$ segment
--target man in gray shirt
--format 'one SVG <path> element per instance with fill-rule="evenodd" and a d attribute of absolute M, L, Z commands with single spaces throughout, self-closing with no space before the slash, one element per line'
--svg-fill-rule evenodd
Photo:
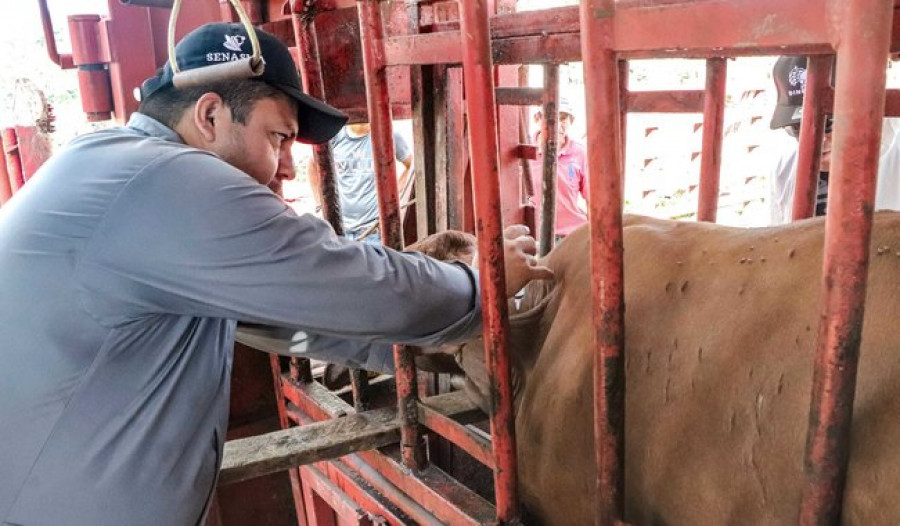
<path fill-rule="evenodd" d="M 370 123 L 356 123 L 345 126 L 330 141 L 333 157 L 345 237 L 378 244 L 380 240 L 377 224 L 379 220 L 379 212 L 375 176 Z M 403 171 L 398 177 L 398 188 L 402 199 L 404 192 L 412 163 L 412 154 L 406 142 L 401 135 L 395 132 L 393 136 L 396 160 L 403 166 Z M 321 205 L 320 178 L 315 163 L 311 162 L 309 166 L 309 180 L 318 204 Z"/>
<path fill-rule="evenodd" d="M 0 210 L 0 274 L 4 278 L 0 304 L 0 525 L 196 524 L 202 521 L 215 482 L 226 430 L 233 342 L 238 322 L 284 327 L 293 334 L 292 352 L 377 370 L 391 371 L 390 343 L 432 344 L 463 338 L 480 329 L 480 300 L 476 274 L 464 264 L 451 264 L 337 238 L 327 224 L 311 216 L 298 217 L 264 185 L 291 164 L 290 147 L 294 140 L 323 143 L 346 122 L 342 113 L 303 94 L 289 51 L 271 35 L 257 30 L 266 69 L 254 79 L 214 81 L 200 86 L 175 88 L 169 64 L 142 85 L 143 104 L 125 127 L 82 136 L 50 160 L 24 188 Z M 187 70 L 248 58 L 251 41 L 242 25 L 208 24 L 186 36 L 176 49 L 180 69 Z M 533 239 L 521 238 L 507 244 L 507 273 L 510 289 L 550 273 L 533 263 Z"/>

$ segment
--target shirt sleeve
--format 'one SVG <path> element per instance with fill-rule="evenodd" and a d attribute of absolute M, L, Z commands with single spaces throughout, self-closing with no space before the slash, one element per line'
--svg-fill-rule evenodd
<path fill-rule="evenodd" d="M 791 222 L 792 213 L 795 175 L 798 150 L 794 148 L 784 150 L 776 160 L 770 172 L 770 178 L 768 183 L 769 195 L 770 225 L 779 225 Z"/>
<path fill-rule="evenodd" d="M 398 161 L 403 161 L 410 157 L 411 153 L 412 153 L 406 141 L 403 136 L 398 133 L 393 133 L 395 148 L 395 156 Z"/>
<path fill-rule="evenodd" d="M 134 178 L 115 201 L 90 242 L 78 270 L 84 306 L 102 325 L 118 326 L 146 316 L 168 314 L 224 318 L 250 323 L 287 327 L 308 334 L 305 352 L 320 352 L 322 360 L 342 342 L 359 351 L 353 363 L 373 361 L 362 354 L 377 348 L 383 355 L 392 343 L 428 345 L 467 338 L 481 330 L 480 294 L 474 272 L 463 265 L 442 263 L 420 254 L 404 253 L 378 246 L 351 242 L 335 236 L 328 224 L 310 215 L 298 216 L 262 184 L 212 156 L 192 149 L 157 160 Z"/>

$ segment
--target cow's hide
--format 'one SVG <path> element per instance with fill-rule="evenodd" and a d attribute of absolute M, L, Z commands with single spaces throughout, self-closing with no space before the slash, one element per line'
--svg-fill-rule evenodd
<path fill-rule="evenodd" d="M 819 322 L 824 220 L 815 219 L 775 228 L 739 229 L 701 223 L 674 222 L 631 216 L 625 219 L 626 369 L 626 520 L 638 524 L 694 525 L 701 524 L 795 524 L 798 518 L 815 344 Z M 532 282 L 520 307 L 511 315 L 510 358 L 513 367 L 520 491 L 525 506 L 545 524 L 591 524 L 596 503 L 592 405 L 592 337 L 588 230 L 584 228 L 567 237 L 544 261 L 556 274 L 555 283 Z M 874 222 L 866 312 L 853 423 L 850 468 L 843 515 L 845 524 L 900 524 L 900 446 L 900 322 L 900 213 L 877 213 Z M 486 408 L 487 388 L 482 345 L 476 340 L 464 346 L 458 358 L 467 375 L 470 395 Z"/>

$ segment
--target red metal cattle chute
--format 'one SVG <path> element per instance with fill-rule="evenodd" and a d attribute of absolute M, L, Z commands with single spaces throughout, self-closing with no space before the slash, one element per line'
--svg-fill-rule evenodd
<path fill-rule="evenodd" d="M 509 143 L 508 110 L 494 105 L 545 99 L 548 110 L 554 99 L 552 78 L 539 94 L 494 87 L 505 79 L 495 66 L 532 63 L 552 65 L 584 58 L 589 128 L 594 319 L 598 356 L 596 369 L 599 523 L 611 524 L 622 518 L 624 458 L 624 355 L 622 241 L 624 117 L 627 111 L 703 111 L 704 125 L 698 220 L 715 221 L 722 136 L 726 57 L 767 54 L 809 54 L 809 85 L 802 129 L 795 218 L 810 216 L 816 166 L 826 113 L 832 98 L 828 85 L 830 54 L 837 52 L 836 86 L 834 95 L 835 153 L 823 281 L 823 312 L 807 460 L 809 484 L 804 494 L 802 521 L 807 524 L 835 522 L 840 513 L 863 306 L 879 126 L 884 104 L 884 65 L 893 17 L 891 0 L 731 0 L 719 2 L 675 0 L 584 0 L 580 6 L 525 13 L 490 14 L 490 2 L 414 2 L 392 9 L 397 3 L 374 1 L 242 1 L 253 22 L 299 45 L 297 54 L 307 90 L 373 123 L 384 240 L 392 246 L 400 247 L 399 202 L 395 181 L 390 119 L 411 100 L 418 123 L 431 111 L 431 124 L 417 130 L 416 145 L 430 144 L 436 154 L 420 178 L 416 205 L 420 235 L 445 225 L 479 230 L 489 358 L 499 394 L 494 424 L 495 459 L 488 458 L 488 444 L 417 397 L 416 375 L 408 356 L 399 352 L 404 466 L 378 451 L 359 453 L 335 464 L 290 470 L 299 522 L 339 517 L 342 522 L 367 523 L 344 497 L 393 524 L 409 519 L 427 523 L 431 515 L 411 499 L 428 505 L 440 522 L 473 524 L 494 519 L 494 510 L 481 499 L 447 497 L 464 493 L 419 456 L 418 424 L 464 442 L 465 449 L 497 471 L 497 518 L 515 520 L 515 445 L 509 440 L 513 424 L 504 353 L 506 322 L 500 219 L 519 222 L 524 211 L 510 173 L 524 149 Z M 107 113 L 100 71 L 107 67 L 113 114 L 121 119 L 136 107 L 130 91 L 165 59 L 158 35 L 171 3 L 164 0 L 109 1 L 109 19 L 76 18 L 86 80 L 83 89 L 91 116 Z M 273 358 L 280 426 L 350 415 L 355 411 L 312 381 L 307 362 L 293 360 L 286 375 L 279 359 Z M 628 93 L 625 59 L 676 57 L 708 58 L 706 92 Z M 315 150 L 323 174 L 326 216 L 340 229 L 331 156 L 326 146 Z M 236 20 L 228 4 L 213 0 L 196 0 L 182 31 L 211 19 Z M 333 49 L 356 4 L 364 44 L 359 52 Z M 460 65 L 464 63 L 471 154 L 465 148 Z M 60 55 L 52 45 L 50 55 L 63 67 L 76 66 L 75 55 Z M 369 96 L 346 84 L 359 83 L 364 64 Z M 369 486 L 398 504 L 394 507 L 372 496 Z M 475 198 L 464 174 L 471 161 Z M 396 32 L 396 12 L 408 13 Z M 396 75 L 408 66 L 417 69 L 412 76 Z M 896 115 L 897 98 L 887 101 Z M 109 38 L 108 57 L 101 39 Z"/>

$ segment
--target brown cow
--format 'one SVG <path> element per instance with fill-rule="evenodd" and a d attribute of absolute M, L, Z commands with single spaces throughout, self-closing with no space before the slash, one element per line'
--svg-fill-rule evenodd
<path fill-rule="evenodd" d="M 636 524 L 795 524 L 798 517 L 816 335 L 819 318 L 824 221 L 815 219 L 775 228 L 741 229 L 705 224 L 627 217 L 625 223 L 626 365 L 626 519 Z M 577 525 L 593 523 L 595 470 L 592 431 L 592 341 L 588 231 L 581 228 L 563 242 L 544 261 L 557 275 L 556 283 L 531 283 L 520 309 L 511 316 L 510 352 L 513 369 L 521 498 L 526 506 L 543 524 Z M 900 213 L 877 213 L 874 225 L 865 323 L 863 333 L 848 482 L 843 514 L 844 524 L 900 524 L 900 446 L 900 309 Z M 474 341 L 457 354 L 474 396 L 485 408 L 486 390 L 482 347 Z"/>

